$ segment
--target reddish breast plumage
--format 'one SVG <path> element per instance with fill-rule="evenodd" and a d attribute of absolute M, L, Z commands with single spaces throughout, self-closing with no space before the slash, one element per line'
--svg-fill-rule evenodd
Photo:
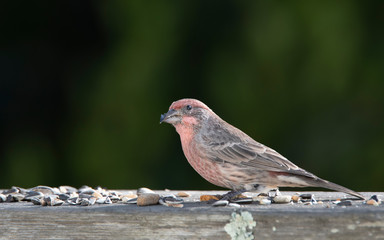
<path fill-rule="evenodd" d="M 229 187 L 225 184 L 224 180 L 221 176 L 222 174 L 220 170 L 218 165 L 213 162 L 206 159 L 201 155 L 194 139 L 194 131 L 192 127 L 186 127 L 186 125 L 180 125 L 175 125 L 177 133 L 179 133 L 181 141 L 183 151 L 189 163 L 194 169 L 197 172 L 205 179 L 211 183 L 218 186 L 225 187 Z"/>

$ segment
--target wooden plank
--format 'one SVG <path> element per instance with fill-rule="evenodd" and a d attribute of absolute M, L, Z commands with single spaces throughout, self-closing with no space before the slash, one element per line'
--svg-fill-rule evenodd
<path fill-rule="evenodd" d="M 72 239 L 230 239 L 229 235 L 225 232 L 224 227 L 230 221 L 232 212 L 250 212 L 256 222 L 256 226 L 253 230 L 254 239 L 384 239 L 384 204 L 377 206 L 364 205 L 362 201 L 354 201 L 352 206 L 343 207 L 328 203 L 314 205 L 294 204 L 283 204 L 261 205 L 254 204 L 244 205 L 240 208 L 226 207 L 213 207 L 207 203 L 196 201 L 202 193 L 215 194 L 219 192 L 209 192 L 189 191 L 193 195 L 185 201 L 184 208 L 173 208 L 160 205 L 141 207 L 129 204 L 94 205 L 85 207 L 79 206 L 70 206 L 48 207 L 36 206 L 29 202 L 11 203 L 0 203 L 0 239 L 45 239 L 49 238 Z M 315 192 L 316 198 L 326 200 L 346 196 L 342 193 L 326 192 Z M 363 193 L 366 197 L 374 194 L 383 195 L 383 193 Z M 161 194 L 170 194 L 160 191 L 155 191 Z M 284 192 L 283 194 L 294 194 L 291 192 Z"/>

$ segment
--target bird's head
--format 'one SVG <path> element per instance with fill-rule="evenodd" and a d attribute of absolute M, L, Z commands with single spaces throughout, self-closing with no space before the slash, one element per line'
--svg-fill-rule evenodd
<path fill-rule="evenodd" d="M 205 104 L 198 100 L 194 99 L 182 99 L 172 103 L 167 113 L 161 115 L 160 119 L 160 123 L 165 122 L 173 125 L 176 127 L 181 125 L 186 127 L 190 126 L 190 127 L 198 125 L 201 120 L 207 117 L 207 113 L 213 113 L 211 109 L 208 108 Z"/>

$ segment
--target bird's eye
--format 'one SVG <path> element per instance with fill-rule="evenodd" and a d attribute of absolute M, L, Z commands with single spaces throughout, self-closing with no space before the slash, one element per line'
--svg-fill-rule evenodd
<path fill-rule="evenodd" d="M 186 108 L 188 111 L 192 109 L 192 106 L 191 105 L 187 105 Z"/>

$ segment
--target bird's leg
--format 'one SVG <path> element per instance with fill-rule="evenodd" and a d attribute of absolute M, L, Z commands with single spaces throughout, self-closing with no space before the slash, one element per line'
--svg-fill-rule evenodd
<path fill-rule="evenodd" d="M 241 190 L 237 191 L 231 190 L 233 191 L 230 191 L 227 193 L 223 195 L 222 196 L 220 200 L 228 200 L 228 201 L 237 196 L 247 191 L 245 190 Z"/>

